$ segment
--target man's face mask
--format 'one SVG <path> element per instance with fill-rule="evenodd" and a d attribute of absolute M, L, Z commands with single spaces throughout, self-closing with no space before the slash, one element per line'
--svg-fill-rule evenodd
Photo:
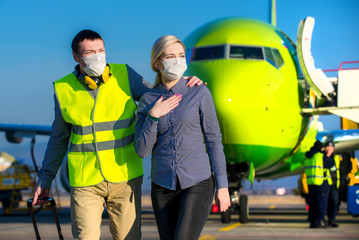
<path fill-rule="evenodd" d="M 85 73 L 89 76 L 97 77 L 102 75 L 106 66 L 106 55 L 102 53 L 95 53 L 97 54 L 93 54 L 86 57 L 82 57 L 77 54 L 81 59 L 83 59 L 86 65 L 85 69 L 84 67 L 83 69 Z"/>
<path fill-rule="evenodd" d="M 176 80 L 182 77 L 187 68 L 186 62 L 184 59 L 180 58 L 173 58 L 164 61 L 160 61 L 163 63 L 164 67 L 164 68 L 161 72 L 163 76 L 167 78 L 169 80 Z"/>

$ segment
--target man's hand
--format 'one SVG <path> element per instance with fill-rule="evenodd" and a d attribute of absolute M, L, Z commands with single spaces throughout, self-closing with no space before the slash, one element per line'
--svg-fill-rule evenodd
<path fill-rule="evenodd" d="M 229 208 L 231 204 L 229 195 L 228 188 L 218 188 L 215 195 L 215 200 L 216 204 L 218 207 L 220 211 L 220 212 L 224 212 Z"/>
<path fill-rule="evenodd" d="M 38 205 L 36 204 L 42 205 L 47 203 L 47 201 L 41 200 L 37 198 L 42 197 L 46 197 L 48 198 L 50 194 L 50 189 L 41 188 L 40 186 L 36 186 L 35 191 L 34 189 L 34 193 L 32 205 Z"/>
<path fill-rule="evenodd" d="M 203 81 L 198 78 L 199 77 L 194 76 L 186 77 L 184 76 L 185 79 L 188 80 L 187 84 L 185 84 L 189 87 L 193 87 L 194 85 L 198 85 L 198 86 L 203 84 Z M 204 83 L 204 85 L 207 85 L 207 83 Z"/>
<path fill-rule="evenodd" d="M 151 117 L 159 118 L 165 115 L 178 106 L 182 96 L 177 94 L 175 95 L 170 97 L 164 101 L 163 102 L 163 97 L 161 96 L 154 105 L 149 112 L 149 115 L 153 116 Z"/>

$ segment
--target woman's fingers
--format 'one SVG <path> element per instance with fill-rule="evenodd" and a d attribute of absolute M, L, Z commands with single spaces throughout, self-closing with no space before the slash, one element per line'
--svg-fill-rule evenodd
<path fill-rule="evenodd" d="M 172 105 L 177 106 L 181 100 L 181 95 L 177 96 L 177 97 L 172 99 L 170 103 Z"/>
<path fill-rule="evenodd" d="M 164 101 L 162 95 L 156 102 L 152 108 L 149 112 L 150 115 L 158 118 L 163 116 L 167 114 L 172 110 L 179 105 L 179 103 L 181 100 L 182 95 L 177 94 L 173 96 L 172 96 L 165 100 Z"/>
<path fill-rule="evenodd" d="M 230 207 L 230 203 L 226 201 L 221 201 L 219 205 L 220 212 L 224 212 Z"/>
<path fill-rule="evenodd" d="M 164 101 L 162 102 L 169 105 L 168 106 L 172 109 L 171 110 L 175 107 L 179 105 L 178 104 L 181 100 L 182 95 L 175 94 L 177 95 L 172 96 Z"/>
<path fill-rule="evenodd" d="M 177 101 L 181 99 L 182 95 L 178 94 L 177 94 L 175 95 L 174 95 L 165 100 L 166 101 L 170 102 Z"/>
<path fill-rule="evenodd" d="M 218 206 L 220 211 L 223 212 L 227 210 L 230 206 L 231 205 L 229 195 L 228 188 L 218 188 L 216 194 L 216 202 L 218 202 Z"/>

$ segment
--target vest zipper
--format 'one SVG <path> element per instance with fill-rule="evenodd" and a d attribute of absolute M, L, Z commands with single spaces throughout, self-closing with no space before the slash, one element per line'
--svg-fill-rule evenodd
<path fill-rule="evenodd" d="M 94 96 L 94 105 L 92 115 L 92 119 L 93 123 L 92 125 L 94 136 L 94 141 L 95 149 L 98 161 L 99 167 L 100 172 L 103 178 L 103 179 L 107 181 L 107 180 L 104 175 L 102 171 L 100 158 L 99 156 L 99 152 L 97 143 L 96 130 L 95 124 L 95 120 L 94 116 L 95 116 L 96 105 L 99 93 L 100 93 L 100 86 L 95 93 Z"/>

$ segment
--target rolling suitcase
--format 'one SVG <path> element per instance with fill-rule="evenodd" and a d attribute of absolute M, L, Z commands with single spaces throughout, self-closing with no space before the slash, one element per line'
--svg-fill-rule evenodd
<path fill-rule="evenodd" d="M 62 240 L 64 239 L 62 234 L 60 224 L 57 213 L 56 208 L 56 204 L 54 199 L 50 197 L 48 198 L 39 198 L 39 199 L 47 201 L 47 204 L 50 204 L 55 220 L 59 237 L 60 240 Z M 37 226 L 36 221 L 32 207 L 32 205 L 33 199 L 28 199 L 27 204 L 28 209 L 29 213 L 31 216 L 36 237 L 37 240 L 41 240 Z"/>

